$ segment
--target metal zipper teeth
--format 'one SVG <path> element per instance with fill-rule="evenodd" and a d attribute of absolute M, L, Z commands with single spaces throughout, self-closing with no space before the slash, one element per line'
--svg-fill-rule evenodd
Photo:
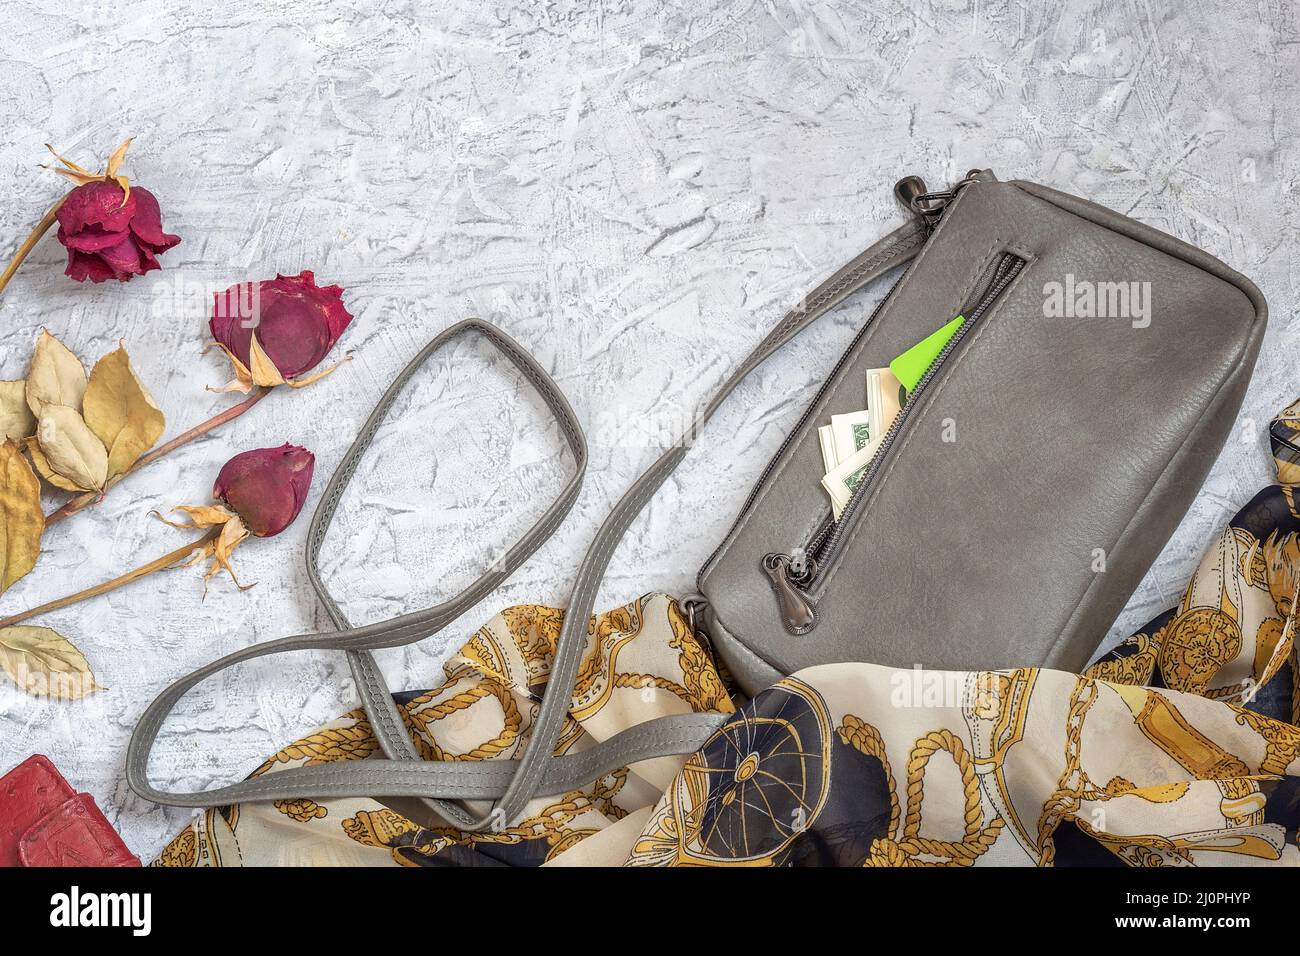
<path fill-rule="evenodd" d="M 759 492 L 776 466 L 796 439 L 800 438 L 813 413 L 866 333 L 870 329 L 879 313 L 891 297 L 900 280 L 901 276 L 879 302 L 867 321 L 858 331 L 849 345 L 840 356 L 836 364 L 821 386 L 802 417 L 780 446 L 754 484 L 737 518 L 722 541 L 703 564 L 697 575 L 697 588 L 701 589 L 704 576 L 733 535 L 741 517 L 749 511 Z"/>
<path fill-rule="evenodd" d="M 826 538 L 833 528 L 836 523 L 832 513 L 823 523 L 804 549 L 806 553 L 816 559 Z"/>
<path fill-rule="evenodd" d="M 833 563 L 837 549 L 866 492 L 873 482 L 883 463 L 884 459 L 905 423 L 917 399 L 942 367 L 946 360 L 1025 266 L 1025 260 L 1008 252 L 996 267 L 992 283 L 956 334 L 944 347 L 929 367 L 888 430 L 862 481 L 854 493 L 839 520 L 831 523 L 807 550 L 814 558 L 817 571 L 802 588 L 812 587 Z M 1005 271 L 1001 263 L 1010 261 Z"/>
<path fill-rule="evenodd" d="M 963 307 L 962 314 L 968 313 L 978 317 L 987 306 L 980 310 L 994 286 L 1003 279 L 1010 264 L 1015 262 L 1018 258 L 1009 253 L 999 257 L 988 272 L 989 277 L 981 286 L 979 297 L 970 309 Z M 823 556 L 823 548 L 829 535 L 834 531 L 837 522 L 832 515 L 828 515 L 804 547 L 804 553 L 810 557 L 816 565 Z M 814 572 L 795 577 L 793 580 L 801 587 L 807 587 L 816 576 Z M 940 356 L 936 356 L 936 362 L 947 356 L 942 351 Z M 995 296 L 1001 292 L 1000 288 Z"/>
<path fill-rule="evenodd" d="M 741 519 L 749 510 L 763 485 L 785 453 L 802 432 L 812 416 L 813 409 L 819 404 L 850 355 L 873 324 L 879 313 L 888 302 L 901 281 L 901 277 L 890 288 L 874 309 L 866 323 L 857 332 L 816 394 L 808 409 L 768 463 L 754 484 L 744 504 L 726 535 L 702 565 L 697 575 L 696 586 L 702 591 L 704 577 L 733 536 Z M 933 220 L 921 216 L 927 227 L 927 242 L 937 228 L 940 221 L 959 200 L 961 189 L 978 180 L 968 179 L 954 186 L 949 197 Z M 834 524 L 833 518 L 823 528 L 819 535 Z"/>
<path fill-rule="evenodd" d="M 989 271 L 989 277 L 982 285 L 979 297 L 971 308 L 963 307 L 962 314 L 969 314 L 978 318 L 989 307 L 986 303 L 990 294 L 996 299 L 1006 285 L 998 286 L 1013 264 L 1024 261 L 1009 253 L 1000 256 Z M 829 535 L 834 531 L 837 523 L 832 514 L 828 515 L 805 546 L 804 551 L 813 561 L 815 566 L 823 556 L 823 548 Z M 798 587 L 807 587 L 816 576 L 815 572 L 792 578 Z M 947 356 L 945 352 L 936 357 L 936 362 Z M 1012 276 L 1005 281 L 1011 282 Z"/>

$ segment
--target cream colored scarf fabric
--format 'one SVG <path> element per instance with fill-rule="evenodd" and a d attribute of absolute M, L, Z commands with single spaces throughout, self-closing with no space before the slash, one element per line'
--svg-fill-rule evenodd
<path fill-rule="evenodd" d="M 856 663 L 816 667 L 791 676 L 747 702 L 738 698 L 671 596 L 655 593 L 595 617 L 560 752 L 575 752 L 651 717 L 704 709 L 734 716 L 689 760 L 662 758 L 617 771 L 576 792 L 538 800 L 501 832 L 476 834 L 412 820 L 375 800 L 284 801 L 209 811 L 165 846 L 155 866 L 374 864 L 649 865 L 1062 865 L 1295 864 L 1300 861 L 1300 700 L 1295 634 L 1300 575 L 1300 405 L 1298 401 L 1272 422 L 1270 433 L 1280 481 L 1257 494 L 1214 540 L 1178 604 L 1079 675 L 1030 668 L 995 672 L 927 672 Z M 483 626 L 447 664 L 440 688 L 398 696 L 411 736 L 427 760 L 482 760 L 515 756 L 525 747 L 564 612 L 532 605 L 507 609 Z M 302 764 L 370 758 L 378 751 L 362 712 L 355 711 L 283 749 L 253 773 L 259 775 Z"/>

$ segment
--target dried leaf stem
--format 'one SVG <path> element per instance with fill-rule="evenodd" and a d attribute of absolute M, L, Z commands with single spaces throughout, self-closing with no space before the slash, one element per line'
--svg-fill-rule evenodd
<path fill-rule="evenodd" d="M 0 620 L 0 629 L 24 622 L 32 618 L 114 590 L 150 574 L 174 566 L 217 537 L 220 532 L 219 528 L 206 533 L 201 537 L 145 565 L 111 580 L 84 590 Z"/>
<path fill-rule="evenodd" d="M 259 387 L 246 399 L 141 456 L 131 467 L 108 481 L 103 492 L 87 492 L 71 499 L 59 508 L 45 517 L 46 528 L 69 516 L 99 502 L 107 491 L 128 476 L 197 438 L 245 413 L 273 390 L 267 387 Z"/>
<path fill-rule="evenodd" d="M 0 292 L 2 292 L 27 256 L 46 232 L 55 222 L 58 211 L 70 194 L 70 191 L 58 199 L 39 222 L 24 242 L 20 246 L 0 277 Z"/>

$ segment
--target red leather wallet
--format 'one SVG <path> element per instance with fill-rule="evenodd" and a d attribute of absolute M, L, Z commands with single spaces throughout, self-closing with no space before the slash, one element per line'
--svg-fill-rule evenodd
<path fill-rule="evenodd" d="M 34 754 L 0 779 L 0 866 L 54 867 L 73 866 L 133 867 L 141 865 L 108 822 L 89 794 L 75 792 L 47 757 Z"/>

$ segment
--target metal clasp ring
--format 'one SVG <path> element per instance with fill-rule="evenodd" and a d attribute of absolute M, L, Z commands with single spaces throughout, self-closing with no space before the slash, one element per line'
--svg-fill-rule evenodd
<path fill-rule="evenodd" d="M 702 615 L 702 609 L 708 605 L 708 600 L 702 593 L 694 592 L 682 598 L 679 602 L 679 606 L 686 617 L 691 631 L 702 639 L 712 651 L 712 643 L 707 631 L 699 624 L 699 619 Z"/>

